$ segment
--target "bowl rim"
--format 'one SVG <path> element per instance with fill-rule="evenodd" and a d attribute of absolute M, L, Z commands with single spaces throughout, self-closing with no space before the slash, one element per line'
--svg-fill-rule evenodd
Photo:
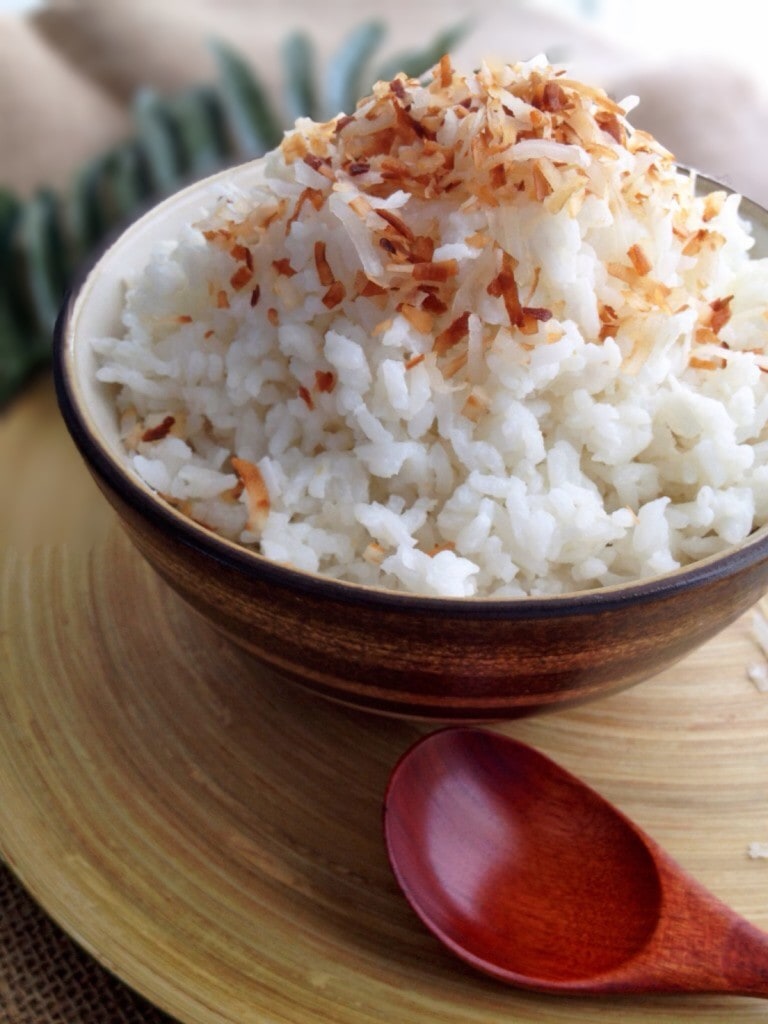
<path fill-rule="evenodd" d="M 713 583 L 768 558 L 768 523 L 754 530 L 747 538 L 723 551 L 658 575 L 587 590 L 544 595 L 447 597 L 395 590 L 338 579 L 275 562 L 257 552 L 226 538 L 182 514 L 131 473 L 111 449 L 85 408 L 75 369 L 76 327 L 78 313 L 105 259 L 179 201 L 209 189 L 212 184 L 238 172 L 234 166 L 197 181 L 153 205 L 117 235 L 80 272 L 65 295 L 54 326 L 52 342 L 52 372 L 59 411 L 78 450 L 91 471 L 126 504 L 160 530 L 170 531 L 181 544 L 241 575 L 301 593 L 322 596 L 344 604 L 364 605 L 461 618 L 518 620 L 533 617 L 577 616 L 651 602 L 706 583 Z M 678 164 L 679 170 L 695 175 L 707 190 L 720 189 L 733 193 L 733 188 L 713 178 Z M 744 195 L 740 199 L 752 214 L 762 215 L 768 222 L 768 211 Z"/>

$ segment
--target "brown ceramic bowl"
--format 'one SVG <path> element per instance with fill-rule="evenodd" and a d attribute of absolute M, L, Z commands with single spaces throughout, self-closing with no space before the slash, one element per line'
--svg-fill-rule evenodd
<path fill-rule="evenodd" d="M 768 529 L 763 528 L 729 552 L 649 581 L 571 595 L 530 599 L 452 599 L 411 596 L 344 583 L 283 567 L 208 532 L 167 505 L 131 472 L 122 453 L 109 391 L 96 382 L 90 338 L 118 332 L 124 270 L 142 264 L 156 239 L 172 237 L 180 226 L 197 218 L 211 189 L 210 179 L 172 197 L 138 221 L 104 254 L 60 315 L 55 342 L 55 375 L 61 409 L 68 428 L 94 478 L 140 552 L 170 586 L 215 627 L 287 679 L 347 705 L 377 712 L 445 721 L 507 719 L 600 697 L 656 674 L 723 629 L 753 604 L 768 585 Z M 747 201 L 741 209 L 752 219 L 760 248 L 768 253 L 768 214 Z"/>

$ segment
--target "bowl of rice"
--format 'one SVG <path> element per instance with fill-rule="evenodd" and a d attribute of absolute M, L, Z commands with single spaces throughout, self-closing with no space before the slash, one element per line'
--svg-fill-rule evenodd
<path fill-rule="evenodd" d="M 346 705 L 389 714 L 446 720 L 511 718 L 601 696 L 654 675 L 718 632 L 762 596 L 768 572 L 768 215 L 749 200 L 678 165 L 663 146 L 628 120 L 634 100 L 617 101 L 541 58 L 463 75 L 445 58 L 425 78 L 379 82 L 353 113 L 322 124 L 301 120 L 267 156 L 190 186 L 136 221 L 103 255 L 62 311 L 55 335 L 55 377 L 63 417 L 90 470 L 142 555 L 195 610 L 278 674 Z"/>

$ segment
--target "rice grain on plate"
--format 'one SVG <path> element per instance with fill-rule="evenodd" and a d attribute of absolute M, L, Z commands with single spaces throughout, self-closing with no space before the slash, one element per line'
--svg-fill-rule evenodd
<path fill-rule="evenodd" d="M 656 575 L 729 547 L 768 519 L 768 262 L 750 257 L 751 233 L 739 212 L 739 197 L 721 192 L 697 197 L 693 180 L 653 138 L 630 125 L 624 106 L 541 59 L 460 76 L 444 58 L 427 79 L 380 82 L 353 114 L 322 125 L 301 119 L 278 149 L 238 172 L 226 190 L 219 184 L 204 218 L 158 249 L 150 264 L 127 285 L 123 337 L 99 340 L 100 380 L 119 385 L 117 399 L 131 465 L 146 482 L 193 518 L 278 562 L 363 584 L 436 595 L 499 596 L 564 593 Z"/>

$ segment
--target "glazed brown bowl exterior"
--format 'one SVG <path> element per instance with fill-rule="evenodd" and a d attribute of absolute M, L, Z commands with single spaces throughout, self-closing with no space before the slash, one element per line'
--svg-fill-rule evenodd
<path fill-rule="evenodd" d="M 122 451 L 110 389 L 97 383 L 91 339 L 119 332 L 125 273 L 143 264 L 156 240 L 173 238 L 181 226 L 197 219 L 222 176 L 216 176 L 175 195 L 134 223 L 101 258 L 61 311 L 54 344 L 54 373 L 61 412 L 74 441 L 103 494 L 113 506 L 135 546 L 166 582 L 220 631 L 279 674 L 335 701 L 370 711 L 444 721 L 509 719 L 603 696 L 658 673 L 719 632 L 758 600 L 768 585 L 768 528 L 763 528 L 726 553 L 648 581 L 565 596 L 523 599 L 458 599 L 419 597 L 345 583 L 281 566 L 217 536 L 170 507 L 132 472 Z M 768 253 L 768 214 L 746 200 L 741 211 L 752 220 L 759 248 Z"/>

